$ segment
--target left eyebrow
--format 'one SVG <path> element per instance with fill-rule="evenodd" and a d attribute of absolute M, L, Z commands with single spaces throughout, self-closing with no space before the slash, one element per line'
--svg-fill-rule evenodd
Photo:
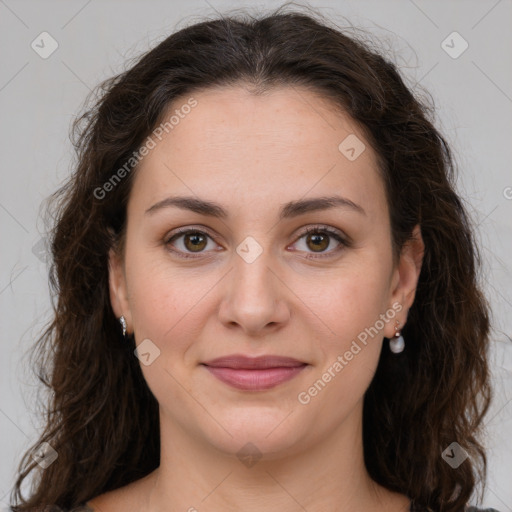
<path fill-rule="evenodd" d="M 279 219 L 293 218 L 309 212 L 326 210 L 338 207 L 346 207 L 361 214 L 366 215 L 365 210 L 359 205 L 347 198 L 337 195 L 331 196 L 291 201 L 283 205 L 280 210 Z M 229 218 L 228 211 L 220 204 L 190 196 L 174 196 L 163 199 L 146 210 L 145 214 L 152 214 L 161 209 L 172 207 L 188 210 L 203 215 L 219 218 Z"/>
<path fill-rule="evenodd" d="M 352 210 L 361 214 L 366 215 L 365 210 L 359 205 L 347 198 L 337 195 L 335 196 L 323 197 L 287 202 L 281 210 L 279 218 L 282 219 L 295 217 L 309 212 L 326 210 L 338 207 L 347 207 Z"/>

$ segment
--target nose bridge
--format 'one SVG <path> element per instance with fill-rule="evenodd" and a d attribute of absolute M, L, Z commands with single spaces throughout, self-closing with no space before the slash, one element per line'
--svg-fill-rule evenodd
<path fill-rule="evenodd" d="M 261 239 L 258 241 L 253 236 L 247 236 L 236 248 L 236 255 L 234 259 L 234 270 L 232 278 L 235 293 L 238 295 L 239 299 L 255 299 L 255 301 L 264 301 L 270 298 L 274 301 L 275 287 L 273 281 L 275 277 L 270 269 L 271 261 L 271 251 L 270 246 Z"/>
<path fill-rule="evenodd" d="M 242 327 L 246 332 L 257 332 L 269 324 L 280 324 L 288 318 L 289 314 L 281 296 L 282 288 L 272 269 L 271 250 L 269 246 L 264 246 L 264 242 L 260 243 L 253 237 L 247 237 L 236 248 L 236 253 L 233 259 L 233 268 L 229 277 L 226 291 L 221 309 L 221 320 L 226 323 L 235 323 Z"/>

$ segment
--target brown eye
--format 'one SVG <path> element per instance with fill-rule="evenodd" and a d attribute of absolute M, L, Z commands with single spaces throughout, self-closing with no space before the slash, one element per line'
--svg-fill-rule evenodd
<path fill-rule="evenodd" d="M 187 249 L 193 252 L 198 252 L 204 249 L 207 243 L 205 235 L 199 232 L 195 232 L 184 235 L 184 244 Z"/>
<path fill-rule="evenodd" d="M 305 247 L 298 249 L 302 252 L 310 253 L 306 257 L 311 259 L 328 257 L 337 254 L 345 247 L 349 247 L 350 243 L 342 237 L 338 231 L 328 227 L 314 227 L 309 229 L 301 235 L 296 243 L 302 242 Z M 194 254 L 198 256 L 207 255 L 211 251 L 207 250 L 209 240 L 215 245 L 212 238 L 208 233 L 194 229 L 183 229 L 168 238 L 164 243 L 168 250 L 180 258 L 195 258 Z M 337 247 L 331 248 L 333 239 L 337 243 Z"/>
<path fill-rule="evenodd" d="M 170 251 L 180 257 L 187 258 L 193 258 L 193 254 L 195 253 L 199 255 L 204 252 L 210 252 L 205 250 L 206 249 L 211 238 L 208 234 L 202 231 L 189 229 L 185 229 L 176 233 L 165 241 L 165 245 L 168 249 Z"/>
<path fill-rule="evenodd" d="M 338 231 L 328 227 L 317 226 L 312 228 L 309 228 L 301 235 L 296 243 L 302 243 L 304 247 L 299 249 L 299 250 L 307 253 L 306 258 L 314 259 L 323 258 L 335 255 L 340 252 L 343 248 L 350 246 L 349 242 L 343 238 L 343 237 Z M 332 248 L 332 240 L 338 245 Z M 318 255 L 312 254 L 310 253 L 317 253 Z M 327 249 L 331 247 L 328 251 Z"/>
<path fill-rule="evenodd" d="M 306 244 L 312 244 L 307 246 L 311 248 L 315 251 L 321 252 L 328 248 L 330 243 L 329 236 L 320 232 L 321 233 L 316 233 L 308 234 L 306 238 Z"/>

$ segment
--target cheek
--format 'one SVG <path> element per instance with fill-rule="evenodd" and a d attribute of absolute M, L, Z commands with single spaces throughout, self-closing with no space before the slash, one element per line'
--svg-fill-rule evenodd
<path fill-rule="evenodd" d="M 347 415 L 363 397 L 374 376 L 378 363 L 381 347 L 383 322 L 380 315 L 386 315 L 386 286 L 387 282 L 379 268 L 375 266 L 373 271 L 368 271 L 368 266 L 362 272 L 344 272 L 328 280 L 329 285 L 324 294 L 319 294 L 315 305 L 312 309 L 319 312 L 323 332 L 328 333 L 318 339 L 317 347 L 320 354 L 318 365 L 299 398 L 301 405 L 308 401 L 318 417 L 329 418 L 328 424 L 333 427 L 341 423 Z"/>
<path fill-rule="evenodd" d="M 131 314 L 137 343 L 147 338 L 154 342 L 157 346 L 161 346 L 164 333 L 171 328 L 171 320 L 180 316 L 182 305 L 179 299 L 181 288 L 171 276 L 166 276 L 165 269 L 155 258 L 148 257 L 147 252 L 132 245 L 127 247 L 126 266 L 127 283 Z"/>
<path fill-rule="evenodd" d="M 189 366 L 194 364 L 193 353 L 189 349 L 194 346 L 194 340 L 200 339 L 205 306 L 204 297 L 210 287 L 207 279 L 189 279 L 182 273 L 178 274 L 156 266 L 137 267 L 132 267 L 131 308 L 137 346 L 144 342 L 156 356 L 147 366 L 141 358 L 141 369 L 149 387 L 159 403 L 168 405 L 186 402 L 188 394 L 192 392 L 192 383 L 185 377 Z"/>
<path fill-rule="evenodd" d="M 375 258 L 360 258 L 314 280 L 314 289 L 310 280 L 302 279 L 297 285 L 297 294 L 318 317 L 322 326 L 321 331 L 330 341 L 328 345 L 341 349 L 361 332 L 375 324 L 387 308 L 389 290 L 387 268 Z"/>
<path fill-rule="evenodd" d="M 173 368 L 178 360 L 177 354 L 182 361 L 184 354 L 194 341 L 201 337 L 201 329 L 210 312 L 205 309 L 209 303 L 208 298 L 219 281 L 219 274 L 198 269 L 178 269 L 163 258 L 150 257 L 141 252 L 140 254 L 132 253 L 131 261 L 127 261 L 127 274 L 129 285 L 130 305 L 137 344 L 148 337 L 161 351 L 161 361 L 168 359 L 165 363 L 169 368 Z"/>

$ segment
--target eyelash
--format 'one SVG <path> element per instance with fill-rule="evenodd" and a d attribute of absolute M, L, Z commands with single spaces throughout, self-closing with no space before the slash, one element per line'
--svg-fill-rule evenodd
<path fill-rule="evenodd" d="M 312 233 L 319 234 L 326 234 L 330 236 L 340 243 L 340 247 L 327 253 L 319 253 L 319 255 L 313 255 L 305 256 L 306 259 L 319 259 L 326 258 L 335 253 L 337 253 L 345 247 L 349 247 L 350 243 L 339 234 L 339 232 L 327 226 L 315 226 L 309 228 L 300 234 L 294 243 L 298 241 L 302 238 Z M 165 246 L 170 246 L 172 242 L 183 235 L 192 234 L 198 234 L 205 235 L 212 239 L 212 236 L 207 232 L 199 229 L 183 228 L 178 230 L 164 242 Z M 185 259 L 194 259 L 200 257 L 202 253 L 196 253 L 198 256 L 192 256 L 189 254 L 169 248 L 168 250 L 177 255 L 177 257 Z"/>

